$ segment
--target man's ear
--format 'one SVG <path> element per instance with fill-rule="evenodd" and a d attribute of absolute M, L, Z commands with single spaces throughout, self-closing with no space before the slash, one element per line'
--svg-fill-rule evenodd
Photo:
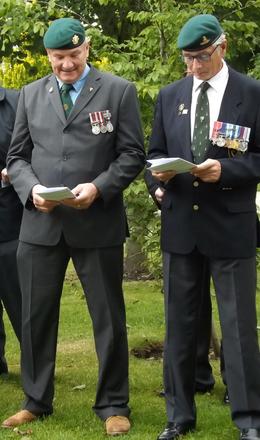
<path fill-rule="evenodd" d="M 86 44 L 85 42 L 86 46 L 86 59 L 90 58 L 89 57 L 90 48 L 90 44 L 89 40 L 86 39 Z"/>
<path fill-rule="evenodd" d="M 47 54 L 49 62 L 50 60 L 51 62 L 50 53 L 49 49 L 46 49 Z"/>
<path fill-rule="evenodd" d="M 227 49 L 227 40 L 224 40 L 221 44 L 220 46 L 222 50 L 222 54 L 223 58 L 225 57 Z"/>

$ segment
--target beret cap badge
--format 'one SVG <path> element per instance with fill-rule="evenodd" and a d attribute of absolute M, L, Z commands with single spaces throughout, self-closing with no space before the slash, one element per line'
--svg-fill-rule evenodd
<path fill-rule="evenodd" d="M 75 36 L 74 34 L 72 38 L 72 42 L 75 46 L 76 45 L 79 43 L 79 36 L 75 34 Z"/>
<path fill-rule="evenodd" d="M 208 44 L 210 41 L 205 35 L 202 37 L 202 40 L 200 44 L 201 45 L 203 46 L 204 45 Z"/>

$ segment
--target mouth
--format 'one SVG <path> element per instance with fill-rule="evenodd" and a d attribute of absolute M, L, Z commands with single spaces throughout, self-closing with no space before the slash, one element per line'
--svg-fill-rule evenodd
<path fill-rule="evenodd" d="M 206 73 L 201 71 L 197 71 L 193 73 L 196 75 L 201 76 L 202 76 L 206 74 Z"/>

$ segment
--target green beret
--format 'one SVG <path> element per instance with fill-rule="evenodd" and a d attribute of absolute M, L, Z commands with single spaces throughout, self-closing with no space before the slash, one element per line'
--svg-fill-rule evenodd
<path fill-rule="evenodd" d="M 79 20 L 70 18 L 62 18 L 53 21 L 46 32 L 43 39 L 44 45 L 46 49 L 70 49 L 75 48 L 81 45 L 85 40 L 85 31 L 82 25 Z"/>
<path fill-rule="evenodd" d="M 190 51 L 197 51 L 202 50 L 210 46 L 219 38 L 223 31 L 216 17 L 212 15 L 208 14 L 203 14 L 195 16 L 188 20 L 182 28 L 178 36 L 177 45 L 179 49 Z"/>

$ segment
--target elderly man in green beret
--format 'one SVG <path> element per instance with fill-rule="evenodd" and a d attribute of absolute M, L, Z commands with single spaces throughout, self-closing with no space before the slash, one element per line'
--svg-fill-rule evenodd
<path fill-rule="evenodd" d="M 163 88 L 158 97 L 149 149 L 149 159 L 177 157 L 189 162 L 190 172 L 182 173 L 173 166 L 163 172 L 153 171 L 164 191 L 161 206 L 161 244 L 163 252 L 169 255 L 165 304 L 166 312 L 166 327 L 165 348 L 167 363 L 167 374 L 165 378 L 165 392 L 168 424 L 157 440 L 174 440 L 196 428 L 196 410 L 194 397 L 195 381 L 196 347 L 199 313 L 205 276 L 209 267 L 216 291 L 222 332 L 227 384 L 229 392 L 232 419 L 238 428 L 240 440 L 260 440 L 260 361 L 258 341 L 255 299 L 256 287 L 256 252 L 257 238 L 255 197 L 257 185 L 260 181 L 260 83 L 237 72 L 227 65 L 224 59 L 227 47 L 226 37 L 217 18 L 207 14 L 193 16 L 181 29 L 177 44 L 182 53 L 183 60 L 192 75 L 175 82 Z"/>
<path fill-rule="evenodd" d="M 95 344 L 99 365 L 99 374 L 94 411 L 105 423 L 106 433 L 110 435 L 125 434 L 130 430 L 129 416 L 128 355 L 125 310 L 122 288 L 123 260 L 123 244 L 128 230 L 123 200 L 123 191 L 144 167 L 143 138 L 135 86 L 124 79 L 98 71 L 88 63 L 89 45 L 86 41 L 84 27 L 77 19 L 65 18 L 52 22 L 44 37 L 44 44 L 54 73 L 22 88 L 12 142 L 8 157 L 8 174 L 25 208 L 21 228 L 18 252 L 18 265 L 23 301 L 22 332 L 22 379 L 26 398 L 21 411 L 3 422 L 2 427 L 14 427 L 53 413 L 55 358 L 59 316 L 59 307 L 65 273 L 70 257 L 83 287 L 93 325 Z"/>

